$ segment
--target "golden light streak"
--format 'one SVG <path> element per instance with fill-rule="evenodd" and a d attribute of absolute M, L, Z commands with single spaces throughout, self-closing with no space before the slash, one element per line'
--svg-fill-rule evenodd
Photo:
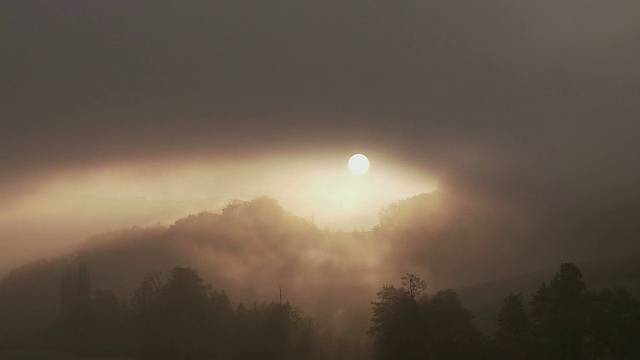
<path fill-rule="evenodd" d="M 368 230 L 376 224 L 381 209 L 394 202 L 420 193 L 433 191 L 436 186 L 435 180 L 396 165 L 380 156 L 376 156 L 376 166 L 364 176 L 353 176 L 343 167 L 346 155 L 342 154 L 300 154 L 296 156 L 265 157 L 232 161 L 163 161 L 116 164 L 92 168 L 63 171 L 42 182 L 38 190 L 9 204 L 0 205 L 0 230 L 7 239 L 17 239 L 37 257 L 37 249 L 47 250 L 59 245 L 79 242 L 96 233 L 135 226 L 147 226 L 159 223 L 169 224 L 181 217 L 203 211 L 217 211 L 232 199 L 249 200 L 258 196 L 266 195 L 279 201 L 283 207 L 297 215 L 310 219 L 319 226 L 335 230 Z"/>

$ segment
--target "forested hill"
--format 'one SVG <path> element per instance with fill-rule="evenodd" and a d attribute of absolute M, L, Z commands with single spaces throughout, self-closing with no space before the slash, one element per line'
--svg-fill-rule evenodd
<path fill-rule="evenodd" d="M 109 289 L 122 301 L 128 302 L 139 283 L 150 273 L 168 274 L 174 267 L 194 267 L 213 288 L 225 289 L 233 298 L 245 302 L 278 300 L 278 288 L 283 289 L 284 298 L 303 308 L 307 313 L 329 319 L 339 331 L 362 333 L 369 323 L 369 304 L 382 284 L 391 283 L 405 272 L 416 273 L 426 280 L 429 289 L 460 288 L 460 296 L 474 311 L 482 329 L 490 329 L 498 306 L 504 293 L 513 290 L 525 292 L 532 291 L 553 272 L 560 261 L 574 261 L 585 268 L 585 279 L 591 287 L 627 285 L 632 292 L 637 288 L 635 261 L 590 262 L 559 250 L 550 257 L 548 244 L 563 235 L 562 247 L 568 251 L 576 247 L 582 239 L 578 220 L 562 226 L 550 224 L 541 232 L 528 233 L 529 227 L 517 226 L 517 216 L 487 205 L 486 199 L 474 203 L 445 193 L 419 195 L 393 204 L 382 212 L 378 225 L 369 232 L 334 232 L 320 228 L 282 208 L 275 200 L 265 197 L 231 203 L 219 212 L 206 212 L 179 219 L 173 225 L 121 230 L 92 237 L 75 252 L 59 258 L 35 261 L 15 269 L 0 280 L 0 301 L 9 318 L 19 315 L 24 326 L 42 316 L 54 316 L 59 308 L 60 280 L 69 265 L 87 264 L 94 290 Z M 617 234 L 611 241 L 619 249 L 626 242 L 632 242 L 637 234 L 627 215 L 636 211 L 637 206 L 629 207 L 605 213 L 599 222 L 595 216 L 590 221 L 594 233 L 604 237 L 591 236 L 584 247 L 603 246 L 606 234 Z M 508 279 L 491 283 L 487 279 Z M 482 284 L 466 288 L 462 284 Z"/>

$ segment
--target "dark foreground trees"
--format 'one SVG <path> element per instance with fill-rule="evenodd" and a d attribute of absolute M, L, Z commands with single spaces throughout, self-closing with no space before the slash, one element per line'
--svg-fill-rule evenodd
<path fill-rule="evenodd" d="M 4 336 L 0 338 L 0 351 L 34 351 L 72 354 L 87 358 L 128 357 L 155 359 L 219 359 L 304 360 L 339 359 L 364 360 L 369 348 L 356 341 L 334 337 L 328 327 L 320 327 L 317 322 L 305 316 L 288 302 L 255 303 L 250 306 L 232 303 L 224 291 L 216 290 L 205 284 L 194 268 L 175 268 L 166 278 L 158 274 L 150 274 L 140 283 L 130 303 L 123 303 L 109 290 L 92 290 L 89 269 L 80 263 L 69 267 L 60 281 L 60 306 L 55 318 L 42 323 L 32 331 L 23 331 L 16 339 Z"/>
<path fill-rule="evenodd" d="M 60 286 L 60 318 L 49 331 L 47 341 L 51 347 L 59 351 L 78 354 L 84 356 L 100 355 L 109 356 L 131 353 L 133 349 L 131 338 L 133 334 L 130 328 L 129 309 L 117 299 L 112 291 L 104 290 L 99 290 L 92 293 L 89 270 L 83 263 L 78 266 L 70 266 L 63 276 Z"/>
<path fill-rule="evenodd" d="M 4 342 L 0 341 L 0 349 L 54 351 L 90 357 L 126 356 L 151 359 L 253 359 L 276 360 L 301 359 L 344 359 L 357 360 L 370 359 L 367 347 L 330 337 L 330 332 L 286 302 L 257 303 L 250 306 L 232 303 L 224 291 L 216 290 L 205 284 L 193 268 L 175 268 L 166 278 L 152 273 L 140 283 L 130 303 L 123 303 L 109 290 L 92 290 L 89 268 L 80 264 L 69 267 L 60 283 L 60 307 L 56 318 L 40 322 L 35 330 L 18 332 L 19 337 L 4 337 Z M 498 315 L 499 329 L 492 340 L 481 334 L 473 324 L 471 313 L 462 306 L 456 292 L 447 289 L 427 296 L 425 282 L 410 273 L 403 277 L 401 286 L 384 285 L 377 295 L 369 332 L 373 346 L 375 359 L 517 359 L 527 360 L 548 359 L 640 359 L 640 303 L 622 288 L 595 292 L 587 290 L 579 269 L 574 264 L 562 264 L 558 273 L 550 282 L 543 284 L 527 303 L 520 293 L 508 294 Z"/>
<path fill-rule="evenodd" d="M 640 303 L 624 289 L 618 288 L 612 291 L 607 289 L 597 292 L 588 292 L 578 267 L 571 263 L 562 263 L 560 270 L 548 284 L 544 283 L 532 297 L 530 311 L 526 311 L 521 294 L 511 294 L 507 296 L 499 316 L 499 329 L 496 335 L 498 354 L 505 359 L 547 359 L 551 360 L 606 359 L 640 359 Z"/>
<path fill-rule="evenodd" d="M 499 353 L 500 359 L 506 359 L 521 360 L 530 358 L 531 350 L 531 328 L 529 316 L 525 307 L 523 297 L 521 293 L 511 293 L 505 297 L 503 306 L 498 315 L 499 330 L 496 335 L 495 340 Z"/>
<path fill-rule="evenodd" d="M 378 294 L 378 301 L 372 303 L 373 307 L 372 325 L 369 332 L 373 339 L 375 358 L 380 360 L 393 359 L 477 359 L 490 358 L 488 342 L 472 323 L 472 315 L 467 309 L 463 308 L 456 293 L 451 290 L 441 291 L 430 297 L 422 293 L 425 288 L 424 282 L 414 275 L 408 274 L 403 278 L 403 286 L 399 288 L 386 284 Z"/>
<path fill-rule="evenodd" d="M 139 341 L 139 355 L 144 358 L 203 359 L 317 359 L 321 353 L 319 346 L 316 325 L 311 319 L 303 316 L 288 303 L 271 303 L 255 304 L 248 309 L 240 303 L 235 309 L 224 292 L 215 290 L 205 285 L 194 269 L 186 268 L 175 268 L 166 282 L 162 282 L 157 275 L 152 275 L 143 281 L 137 290 L 132 303 Z"/>
<path fill-rule="evenodd" d="M 405 276 L 401 287 L 386 285 L 377 293 L 378 299 L 373 303 L 373 316 L 369 333 L 373 339 L 374 351 L 376 360 L 397 359 L 486 359 L 541 360 L 640 359 L 640 304 L 627 290 L 620 288 L 595 292 L 588 291 L 579 268 L 571 263 L 562 263 L 559 271 L 548 284 L 544 283 L 532 297 L 528 309 L 521 293 L 510 293 L 505 297 L 503 306 L 498 315 L 499 328 L 492 340 L 486 338 L 477 330 L 472 321 L 472 314 L 462 306 L 455 292 L 451 290 L 441 291 L 430 297 L 424 294 L 424 283 L 414 275 Z"/>
<path fill-rule="evenodd" d="M 130 355 L 152 359 L 318 359 L 322 357 L 316 324 L 309 318 L 305 317 L 289 303 L 269 303 L 255 304 L 248 308 L 241 304 L 234 307 L 224 291 L 213 290 L 205 284 L 193 268 L 175 268 L 166 280 L 157 274 L 148 275 L 138 287 L 129 307 L 120 304 L 111 291 L 98 291 L 90 298 L 90 283 L 86 267 L 81 266 L 79 270 L 69 270 L 62 282 L 61 319 L 50 332 L 50 338 L 57 350 L 85 356 L 105 356 Z"/>
<path fill-rule="evenodd" d="M 543 357 L 549 359 L 556 359 L 575 360 L 583 358 L 583 341 L 585 333 L 586 318 L 584 293 L 587 290 L 580 271 L 573 263 L 563 263 L 558 274 L 550 281 L 549 285 L 543 284 L 533 296 L 531 304 L 531 317 L 533 324 L 533 335 L 536 342 L 536 350 Z"/>

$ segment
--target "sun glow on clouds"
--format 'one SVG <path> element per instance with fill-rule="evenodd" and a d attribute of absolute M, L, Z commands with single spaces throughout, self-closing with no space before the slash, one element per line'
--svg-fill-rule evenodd
<path fill-rule="evenodd" d="M 312 217 L 320 225 L 335 229 L 347 230 L 360 229 L 364 230 L 369 229 L 377 223 L 379 213 L 384 207 L 394 202 L 422 192 L 432 192 L 435 188 L 435 182 L 414 177 L 398 168 L 386 167 L 380 162 L 366 174 L 361 176 L 354 176 L 344 166 L 344 159 L 340 158 L 337 162 L 328 161 L 320 166 L 310 166 L 299 173 L 297 183 L 291 187 L 290 191 L 274 196 L 281 200 L 283 204 L 302 216 Z"/>
<path fill-rule="evenodd" d="M 204 160 L 185 162 L 162 161 L 141 163 L 118 164 L 89 169 L 71 170 L 57 174 L 43 183 L 38 191 L 16 200 L 9 205 L 0 206 L 0 229 L 6 236 L 25 237 L 25 241 L 43 245 L 43 241 L 80 241 L 92 234 L 136 225 L 145 226 L 161 223 L 168 224 L 181 217 L 202 211 L 216 211 L 233 199 L 247 200 L 264 195 L 275 198 L 287 209 L 298 215 L 311 219 L 319 226 L 335 230 L 367 230 L 376 224 L 380 210 L 391 203 L 419 193 L 435 190 L 435 181 L 392 164 L 380 157 L 372 157 L 376 164 L 363 176 L 353 176 L 344 165 L 349 154 L 309 155 L 302 154 L 295 157 L 287 156 L 218 161 Z M 27 227 L 33 236 L 23 233 Z"/>
<path fill-rule="evenodd" d="M 176 217 L 203 210 L 216 210 L 232 199 L 246 200 L 263 195 L 270 196 L 281 202 L 283 206 L 302 216 L 311 217 L 321 226 L 350 230 L 348 224 L 352 224 L 351 228 L 365 229 L 373 225 L 381 208 L 391 203 L 422 192 L 432 192 L 435 188 L 435 181 L 419 177 L 398 167 L 385 166 L 380 160 L 365 176 L 352 176 L 344 166 L 344 157 L 332 156 L 322 158 L 301 156 L 296 158 L 255 159 L 251 161 L 233 163 L 207 162 L 126 164 L 109 166 L 86 171 L 72 171 L 59 175 L 39 192 L 23 199 L 10 209 L 0 209 L 0 216 L 6 218 L 11 216 L 48 218 L 103 219 L 102 221 L 132 219 L 138 222 L 149 216 L 148 222 L 171 221 Z M 340 218 L 348 220 L 341 224 L 335 222 Z"/>

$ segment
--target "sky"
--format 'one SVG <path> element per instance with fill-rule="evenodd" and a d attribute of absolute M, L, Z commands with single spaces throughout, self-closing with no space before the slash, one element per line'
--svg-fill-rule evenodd
<path fill-rule="evenodd" d="M 533 0 L 387 1 L 380 0 L 272 1 L 109 1 L 79 0 L 49 1 L 11 0 L 0 3 L 0 221 L 0 270 L 32 258 L 67 250 L 93 233 L 137 225 L 163 224 L 197 211 L 220 208 L 231 199 L 268 195 L 280 200 L 285 207 L 332 229 L 368 229 L 383 206 L 418 193 L 446 189 L 511 209 L 541 224 L 567 211 L 575 214 L 614 207 L 640 199 L 640 101 L 640 9 L 636 0 Z M 351 153 L 367 153 L 372 163 L 371 173 L 356 179 L 344 167 Z"/>

